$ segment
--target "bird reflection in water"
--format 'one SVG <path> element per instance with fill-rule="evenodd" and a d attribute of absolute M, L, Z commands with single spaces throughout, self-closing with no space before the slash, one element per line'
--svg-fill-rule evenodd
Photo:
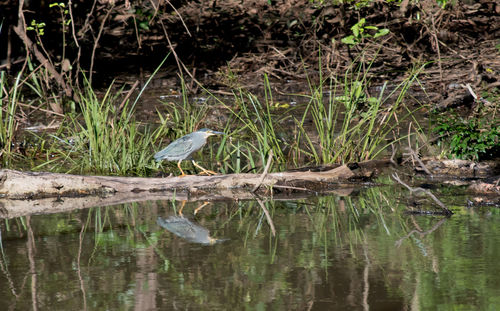
<path fill-rule="evenodd" d="M 216 239 L 210 236 L 209 230 L 191 221 L 183 216 L 171 216 L 167 218 L 158 217 L 157 222 L 161 227 L 188 241 L 193 243 L 197 243 L 207 245 L 211 245 L 222 242 L 228 239 Z"/>
<path fill-rule="evenodd" d="M 211 245 L 222 242 L 229 239 L 216 239 L 210 236 L 209 230 L 191 221 L 182 215 L 182 211 L 184 207 L 186 202 L 184 200 L 180 209 L 177 216 L 171 216 L 167 218 L 158 217 L 157 222 L 161 227 L 190 242 L 202 244 L 207 245 Z M 196 209 L 194 213 L 195 214 L 205 206 L 209 204 L 206 202 Z"/>

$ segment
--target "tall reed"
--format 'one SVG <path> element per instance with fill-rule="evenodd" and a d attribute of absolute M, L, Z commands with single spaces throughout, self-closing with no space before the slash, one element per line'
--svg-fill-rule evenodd
<path fill-rule="evenodd" d="M 8 87 L 7 78 L 4 71 L 0 71 L 0 157 L 4 165 L 8 165 L 12 154 L 12 146 L 14 142 L 15 132 L 17 128 L 18 124 L 16 117 L 17 105 L 20 99 L 21 92 L 20 91 L 20 85 L 21 73 L 18 74 L 12 88 Z"/>
<path fill-rule="evenodd" d="M 207 89 L 208 94 L 229 111 L 231 120 L 228 124 L 228 131 L 233 131 L 229 134 L 234 139 L 238 138 L 243 140 L 232 144 L 232 150 L 227 150 L 228 154 L 232 155 L 237 154 L 237 159 L 241 160 L 240 156 L 244 155 L 247 164 L 244 170 L 251 170 L 257 165 L 263 166 L 267 160 L 267 156 L 272 149 L 273 153 L 273 162 L 276 167 L 284 167 L 287 161 L 284 151 L 286 144 L 281 138 L 278 133 L 280 129 L 280 123 L 292 116 L 286 115 L 278 116 L 272 112 L 271 108 L 273 104 L 273 100 L 271 88 L 267 75 L 264 75 L 264 90 L 265 94 L 263 103 L 256 95 L 242 89 L 238 89 L 233 92 L 233 105 L 226 104 L 223 99 L 219 98 L 211 93 Z M 242 169 L 240 161 L 235 166 L 238 171 Z"/>

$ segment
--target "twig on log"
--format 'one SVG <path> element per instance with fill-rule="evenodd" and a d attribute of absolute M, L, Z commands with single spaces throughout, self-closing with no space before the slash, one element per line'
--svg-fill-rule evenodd
<path fill-rule="evenodd" d="M 264 171 L 261 176 L 259 183 L 253 188 L 251 192 L 256 192 L 261 185 L 267 174 L 272 160 L 273 154 L 273 150 L 271 149 L 269 153 L 266 165 Z"/>
<path fill-rule="evenodd" d="M 412 158 L 412 159 L 416 160 L 427 175 L 431 175 L 432 177 L 432 174 L 419 157 L 417 153 L 409 146 L 408 147 L 408 148 L 410 152 L 409 154 Z"/>
<path fill-rule="evenodd" d="M 306 191 L 310 192 L 317 193 L 317 192 L 306 188 L 300 187 L 289 186 L 283 185 L 272 185 L 273 188 L 278 188 L 294 190 L 302 191 Z"/>
<path fill-rule="evenodd" d="M 417 161 L 426 174 L 431 175 L 433 175 L 432 174 L 421 160 L 418 155 L 411 147 L 410 135 L 412 123 L 410 122 L 408 130 L 408 148 L 410 152 L 410 157 L 411 155 L 412 159 Z"/>

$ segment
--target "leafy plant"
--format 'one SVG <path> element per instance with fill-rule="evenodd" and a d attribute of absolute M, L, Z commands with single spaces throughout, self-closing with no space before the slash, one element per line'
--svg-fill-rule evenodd
<path fill-rule="evenodd" d="M 134 21 L 139 27 L 139 29 L 147 31 L 151 30 L 150 29 L 150 23 L 153 18 L 154 18 L 154 14 L 150 10 L 138 8 L 135 9 L 135 14 L 133 15 Z"/>
<path fill-rule="evenodd" d="M 348 36 L 341 39 L 341 42 L 353 46 L 358 44 L 365 38 L 377 38 L 386 35 L 390 32 L 389 29 L 385 28 L 380 29 L 375 26 L 364 25 L 366 24 L 366 18 L 361 18 L 356 24 L 351 27 L 351 30 L 353 34 Z M 369 34 L 370 31 L 375 34 Z"/>
<path fill-rule="evenodd" d="M 68 68 L 72 66 L 68 62 L 65 57 L 66 55 L 66 34 L 68 31 L 68 27 L 71 23 L 71 18 L 69 14 L 69 10 L 67 9 L 65 4 L 63 2 L 59 3 L 58 4 L 57 2 L 49 4 L 50 9 L 55 7 L 59 9 L 60 14 L 61 18 L 62 32 L 62 55 L 61 59 L 63 63 L 64 62 L 67 61 L 66 69 L 70 70 Z"/>
<path fill-rule="evenodd" d="M 26 28 L 27 31 L 35 31 L 38 36 L 43 36 L 45 32 L 45 29 L 46 23 L 42 22 L 36 22 L 36 20 L 32 20 L 29 27 L 28 25 Z"/>
<path fill-rule="evenodd" d="M 468 121 L 458 117 L 449 118 L 439 117 L 437 126 L 433 129 L 439 135 L 438 146 L 447 146 L 450 155 L 460 159 L 479 160 L 493 157 L 496 152 L 500 151 L 499 145 L 500 143 L 500 124 L 494 124 L 488 127 L 485 119 L 477 118 L 472 118 Z"/>

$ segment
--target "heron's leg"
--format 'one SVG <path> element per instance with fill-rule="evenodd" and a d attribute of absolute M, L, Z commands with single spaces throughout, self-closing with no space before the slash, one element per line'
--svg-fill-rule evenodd
<path fill-rule="evenodd" d="M 211 203 L 207 201 L 205 202 L 200 206 L 198 207 L 194 210 L 194 215 L 195 215 L 204 207 L 209 204 Z"/>
<path fill-rule="evenodd" d="M 181 204 L 182 204 L 178 212 L 179 217 L 180 216 L 184 216 L 183 215 L 182 211 L 186 203 L 186 200 L 183 200 Z"/>
<path fill-rule="evenodd" d="M 193 165 L 202 170 L 202 173 L 204 173 L 208 175 L 217 175 L 217 173 L 213 171 L 209 170 L 208 170 L 204 168 L 198 164 L 193 160 L 192 161 Z"/>
<path fill-rule="evenodd" d="M 186 175 L 183 170 L 182 171 L 181 164 L 182 160 L 179 160 L 177 165 L 180 171 L 181 171 L 181 175 L 178 177 L 182 177 L 186 176 Z"/>

